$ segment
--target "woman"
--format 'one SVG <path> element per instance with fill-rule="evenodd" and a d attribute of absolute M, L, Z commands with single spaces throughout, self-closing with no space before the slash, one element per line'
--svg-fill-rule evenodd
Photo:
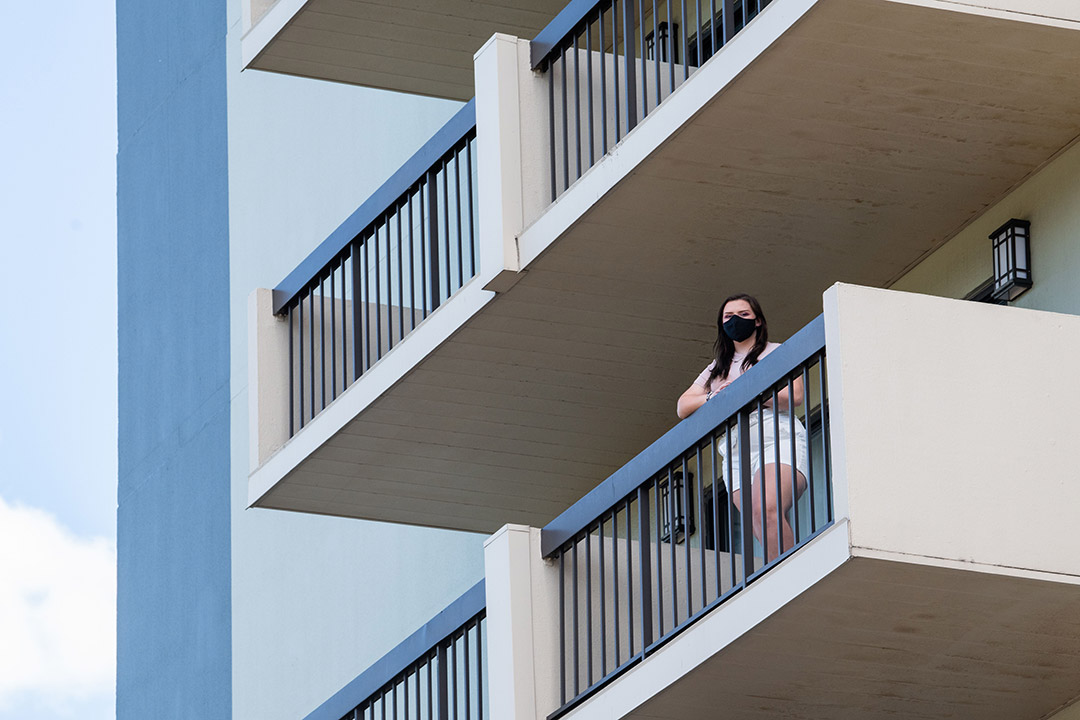
<path fill-rule="evenodd" d="M 771 396 L 765 403 L 760 418 L 755 405 L 750 412 L 752 515 L 754 536 L 767 548 L 767 561 L 772 561 L 784 550 L 794 547 L 794 535 L 786 516 L 799 496 L 806 489 L 806 478 L 802 470 L 807 467 L 806 429 L 798 419 L 794 419 L 795 433 L 792 438 L 789 410 L 803 402 L 802 378 L 796 378 L 792 384 L 792 398 L 785 387 L 777 395 L 777 408 L 773 408 Z M 780 344 L 768 342 L 767 321 L 758 301 L 750 295 L 738 294 L 725 299 L 718 314 L 715 358 L 678 400 L 677 414 L 684 419 L 729 386 L 761 359 L 777 348 Z M 733 435 L 731 442 L 731 471 L 728 484 L 734 506 L 741 510 L 741 478 L 737 438 Z M 727 442 L 722 438 L 718 445 L 721 456 L 727 453 Z M 793 447 L 795 452 L 796 472 L 790 464 Z M 780 448 L 780 465 L 776 464 L 776 445 Z M 764 513 L 762 507 L 761 482 L 764 482 Z M 778 548 L 777 523 L 782 542 Z M 779 436 L 775 431 L 779 419 Z M 764 434 L 763 448 L 759 438 Z"/>

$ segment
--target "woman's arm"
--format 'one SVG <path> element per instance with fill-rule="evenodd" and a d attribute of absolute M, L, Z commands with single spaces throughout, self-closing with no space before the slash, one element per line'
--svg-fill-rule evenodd
<path fill-rule="evenodd" d="M 701 407 L 709 399 L 717 394 L 729 385 L 731 381 L 727 380 L 720 383 L 718 389 L 709 394 L 702 385 L 695 384 L 691 385 L 680 397 L 677 404 L 677 413 L 680 418 L 684 419 Z"/>
<path fill-rule="evenodd" d="M 786 387 L 777 393 L 777 397 L 778 405 L 780 410 L 787 410 L 802 404 L 804 394 L 802 377 L 798 377 L 794 379 L 791 388 L 793 397 L 789 402 L 788 391 Z M 765 403 L 766 407 L 771 406 L 771 398 Z"/>
<path fill-rule="evenodd" d="M 709 397 L 704 387 L 695 383 L 690 386 L 679 398 L 677 404 L 677 414 L 680 419 L 684 419 L 694 412 L 704 404 Z"/>

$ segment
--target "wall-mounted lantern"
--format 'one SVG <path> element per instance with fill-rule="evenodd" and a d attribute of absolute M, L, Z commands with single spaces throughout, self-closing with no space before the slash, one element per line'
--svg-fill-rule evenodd
<path fill-rule="evenodd" d="M 993 248 L 993 290 L 992 294 L 995 299 L 1008 302 L 1013 300 L 1032 286 L 1030 243 L 1030 222 L 1013 218 L 989 235 Z"/>
<path fill-rule="evenodd" d="M 683 499 L 684 493 L 684 476 L 680 469 L 672 474 L 674 497 L 671 496 L 667 478 L 663 479 L 659 482 L 662 525 L 661 542 L 672 542 L 673 536 L 676 544 L 681 543 L 690 535 L 695 532 L 694 519 L 694 474 L 688 471 L 686 480 L 688 484 L 685 491 L 689 504 L 688 513 L 684 507 Z M 672 509 L 674 509 L 675 523 L 671 523 Z"/>

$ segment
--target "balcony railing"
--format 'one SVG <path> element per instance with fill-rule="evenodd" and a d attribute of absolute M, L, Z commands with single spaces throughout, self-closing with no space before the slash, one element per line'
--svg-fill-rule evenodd
<path fill-rule="evenodd" d="M 551 196 L 553 200 L 602 157 L 710 57 L 761 11 L 771 0 L 579 0 L 570 3 L 531 43 L 532 67 L 548 75 L 549 100 Z"/>
<path fill-rule="evenodd" d="M 274 313 L 286 316 L 289 323 L 290 410 L 289 433 L 291 437 L 477 273 L 476 119 L 474 101 L 469 102 L 274 290 Z"/>
<path fill-rule="evenodd" d="M 489 716 L 487 708 L 485 635 L 486 619 L 485 582 L 481 581 L 306 717 L 306 720 L 483 720 Z"/>
<path fill-rule="evenodd" d="M 558 562 L 560 595 L 560 713 L 567 711 L 787 557 L 832 523 L 824 319 L 820 316 L 542 530 L 542 553 Z M 805 492 L 787 515 L 788 529 L 767 511 L 769 495 L 782 496 L 780 466 L 805 477 Z M 728 493 L 732 478 L 752 492 Z M 767 452 L 766 435 L 779 438 Z"/>

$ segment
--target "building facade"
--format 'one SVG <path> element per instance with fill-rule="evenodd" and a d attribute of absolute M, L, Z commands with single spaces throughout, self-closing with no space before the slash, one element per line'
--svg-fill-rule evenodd
<path fill-rule="evenodd" d="M 251 1 L 181 8 L 118 2 L 120 398 L 118 717 L 352 718 L 755 717 L 1073 718 L 1080 693 L 1080 551 L 1069 528 L 1080 502 L 1073 448 L 1080 386 L 1069 361 L 1080 349 L 1080 82 L 1080 11 L 1061 1 L 822 0 L 405 4 L 380 0 Z M 674 400 L 709 360 L 719 303 L 738 290 L 760 297 L 781 347 L 687 420 L 677 422 Z M 797 465 L 807 485 L 788 517 L 792 536 L 754 529 L 752 495 L 728 497 L 733 476 L 760 490 L 745 468 Z M 750 436 L 780 422 L 806 425 L 807 458 L 765 457 Z"/>

